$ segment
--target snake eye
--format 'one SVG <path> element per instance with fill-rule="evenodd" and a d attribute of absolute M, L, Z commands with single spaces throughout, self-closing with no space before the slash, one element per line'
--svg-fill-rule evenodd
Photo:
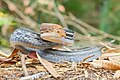
<path fill-rule="evenodd" d="M 60 33 L 60 31 L 57 31 L 57 33 Z"/>
<path fill-rule="evenodd" d="M 45 32 L 50 32 L 48 30 Z"/>

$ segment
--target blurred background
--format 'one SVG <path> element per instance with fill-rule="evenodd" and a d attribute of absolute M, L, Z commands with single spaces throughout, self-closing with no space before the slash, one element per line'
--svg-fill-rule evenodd
<path fill-rule="evenodd" d="M 111 45 L 115 47 L 119 47 L 120 41 L 120 0 L 0 0 L 0 45 L 1 47 L 10 48 L 11 46 L 9 42 L 9 38 L 13 31 L 18 28 L 20 27 L 24 27 L 35 30 L 35 31 L 39 32 L 39 28 L 41 23 L 46 23 L 44 22 L 50 23 L 54 23 L 59 24 L 64 27 L 67 28 L 74 30 L 76 33 L 75 45 L 73 46 L 79 46 L 95 44 L 100 44 L 100 42 Z"/>

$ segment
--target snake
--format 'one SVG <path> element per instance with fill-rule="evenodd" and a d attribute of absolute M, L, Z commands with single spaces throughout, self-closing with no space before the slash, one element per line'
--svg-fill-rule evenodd
<path fill-rule="evenodd" d="M 62 47 L 63 45 L 68 46 L 73 44 L 74 40 L 74 32 L 71 30 L 67 29 L 55 24 L 51 24 L 45 23 L 41 25 L 40 33 L 34 31 L 26 28 L 20 28 L 16 30 L 11 34 L 10 41 L 11 45 L 15 48 L 19 50 L 23 53 L 25 54 L 29 54 L 31 50 L 32 51 L 35 51 L 43 58 L 49 61 L 54 62 L 60 63 L 62 61 L 79 62 L 83 61 L 86 58 L 90 56 L 92 56 L 85 61 L 91 61 L 98 58 L 102 54 L 101 49 L 104 47 L 100 46 L 94 45 L 78 49 L 71 49 L 71 51 L 67 51 L 63 50 L 63 51 L 55 49 L 51 49 L 55 47 Z"/>

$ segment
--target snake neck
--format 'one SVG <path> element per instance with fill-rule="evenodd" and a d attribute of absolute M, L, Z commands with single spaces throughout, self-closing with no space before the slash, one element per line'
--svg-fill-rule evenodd
<path fill-rule="evenodd" d="M 74 32 L 70 31 L 72 30 L 66 29 L 61 29 L 65 31 L 65 35 L 67 36 L 63 37 L 59 37 L 59 34 L 55 34 L 57 33 L 53 31 L 52 33 L 47 33 L 47 32 L 43 34 L 43 33 L 41 34 L 36 32 L 29 29 L 24 28 L 20 28 L 16 30 L 15 30 L 11 36 L 10 39 L 10 43 L 11 43 L 13 47 L 20 46 L 33 48 L 37 49 L 41 49 L 54 48 L 61 48 L 63 46 L 68 46 L 70 43 L 70 45 L 73 44 L 74 40 Z M 45 34 L 44 39 L 42 36 Z"/>

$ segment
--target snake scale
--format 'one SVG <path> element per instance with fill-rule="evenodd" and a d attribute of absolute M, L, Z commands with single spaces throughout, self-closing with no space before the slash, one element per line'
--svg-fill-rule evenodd
<path fill-rule="evenodd" d="M 101 55 L 101 51 L 102 47 L 100 46 L 92 46 L 79 49 L 74 49 L 71 51 L 66 51 L 54 50 L 50 48 L 57 46 L 62 46 L 61 44 L 53 42 L 51 42 L 44 40 L 40 37 L 41 35 L 41 34 L 31 30 L 25 28 L 21 28 L 16 30 L 15 30 L 11 36 L 10 38 L 10 42 L 12 46 L 18 49 L 22 52 L 25 53 L 29 53 L 30 51 L 34 51 L 38 52 L 41 57 L 49 61 L 56 62 L 58 63 L 62 61 L 78 62 L 84 61 L 83 60 L 86 58 L 90 56 L 92 56 L 85 61 L 92 61 L 92 60 L 97 58 Z M 66 39 L 72 40 L 72 37 L 74 36 L 72 36 L 68 33 L 68 35 Z M 65 31 L 68 32 L 69 32 L 70 31 L 66 29 Z"/>

